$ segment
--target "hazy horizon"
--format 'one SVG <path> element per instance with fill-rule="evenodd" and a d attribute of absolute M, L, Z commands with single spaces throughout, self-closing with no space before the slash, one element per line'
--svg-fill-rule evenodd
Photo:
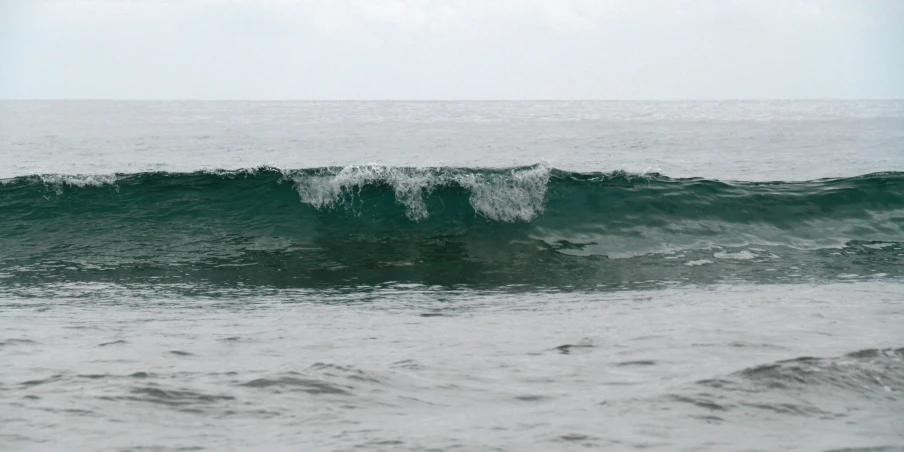
<path fill-rule="evenodd" d="M 131 0 L 6 0 L 0 4 L 0 99 L 119 100 L 774 100 L 797 99 L 904 99 L 904 2 L 884 1 L 691 1 L 663 0 L 639 3 L 616 0 L 381 1 L 347 0 L 187 0 L 183 2 Z"/>
<path fill-rule="evenodd" d="M 842 98 L 686 98 L 620 98 L 523 98 L 508 99 L 504 98 L 434 98 L 413 99 L 397 98 L 370 98 L 366 99 L 354 98 L 257 98 L 253 99 L 239 98 L 89 98 L 0 98 L 0 101 L 22 102 L 31 101 L 54 102 L 660 102 L 674 103 L 687 102 L 826 102 L 889 101 L 904 101 L 904 97 Z"/>

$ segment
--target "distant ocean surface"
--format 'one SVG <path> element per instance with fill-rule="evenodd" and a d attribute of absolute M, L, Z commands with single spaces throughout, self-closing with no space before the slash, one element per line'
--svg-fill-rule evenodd
<path fill-rule="evenodd" d="M 0 449 L 136 451 L 215 450 L 713 450 L 904 450 L 904 101 L 731 101 L 695 102 L 586 101 L 496 102 L 236 102 L 0 101 Z"/>

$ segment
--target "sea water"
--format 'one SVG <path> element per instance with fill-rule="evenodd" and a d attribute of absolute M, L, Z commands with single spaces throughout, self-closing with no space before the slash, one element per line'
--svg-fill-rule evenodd
<path fill-rule="evenodd" d="M 904 101 L 546 102 L 188 102 L 2 101 L 0 112 L 0 444 L 3 450 L 631 450 L 902 450 L 904 440 Z"/>

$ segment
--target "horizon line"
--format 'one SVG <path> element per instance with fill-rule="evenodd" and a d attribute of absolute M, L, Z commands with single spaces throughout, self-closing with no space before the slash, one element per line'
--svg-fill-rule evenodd
<path fill-rule="evenodd" d="M 282 98 L 278 99 L 270 98 L 89 98 L 45 98 L 37 97 L 35 98 L 0 98 L 0 101 L 60 101 L 77 102 L 81 101 L 102 102 L 563 102 L 567 101 L 616 102 L 723 102 L 727 101 L 746 102 L 795 101 L 904 101 L 904 97 L 848 97 L 779 98 L 759 98 L 755 97 L 747 98 L 601 98 L 519 98 L 515 99 L 497 98 L 464 98 L 460 99 L 450 98 L 417 99 L 393 98 Z"/>

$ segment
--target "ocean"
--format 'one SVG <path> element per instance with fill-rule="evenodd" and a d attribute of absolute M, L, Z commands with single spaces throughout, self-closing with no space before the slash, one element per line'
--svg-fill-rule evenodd
<path fill-rule="evenodd" d="M 190 450 L 469 451 L 631 450 L 904 451 L 904 101 L 614 101 L 426 102 L 0 101 L 0 450 L 186 451 Z"/>

